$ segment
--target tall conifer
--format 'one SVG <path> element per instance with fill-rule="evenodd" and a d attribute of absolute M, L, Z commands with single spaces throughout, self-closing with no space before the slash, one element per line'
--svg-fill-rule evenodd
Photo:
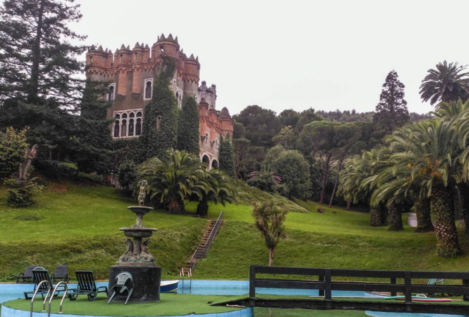
<path fill-rule="evenodd" d="M 393 70 L 387 76 L 380 96 L 380 100 L 376 108 L 376 112 L 373 118 L 373 122 L 376 136 L 374 137 L 378 138 L 390 133 L 397 127 L 403 126 L 405 123 L 409 122 L 409 113 L 407 107 L 407 102 L 404 98 L 405 94 L 404 91 L 405 85 L 399 81 L 397 72 Z"/>
<path fill-rule="evenodd" d="M 177 101 L 173 93 L 169 87 L 169 80 L 174 73 L 175 67 L 175 61 L 168 57 L 164 59 L 163 68 L 159 76 L 155 78 L 154 83 L 152 99 L 145 107 L 145 114 L 143 126 L 142 139 L 147 151 L 146 156 L 148 158 L 156 156 L 163 159 L 167 154 L 167 150 L 176 148 L 177 144 L 178 114 Z"/>
<path fill-rule="evenodd" d="M 221 138 L 221 142 L 219 150 L 219 166 L 220 170 L 225 172 L 229 176 L 234 178 L 235 176 L 235 169 L 234 152 L 232 143 L 229 135 L 227 135 L 225 139 Z"/>
<path fill-rule="evenodd" d="M 196 101 L 193 96 L 188 96 L 184 98 L 182 105 L 182 110 L 179 115 L 178 134 L 178 144 L 177 149 L 180 151 L 184 151 L 198 155 L 200 150 L 199 143 L 199 112 Z"/>

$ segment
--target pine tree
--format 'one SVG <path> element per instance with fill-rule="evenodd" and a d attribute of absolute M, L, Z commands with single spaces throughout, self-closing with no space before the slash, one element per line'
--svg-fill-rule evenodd
<path fill-rule="evenodd" d="M 34 104 L 38 104 L 41 97 L 53 98 L 60 104 L 69 106 L 78 101 L 77 90 L 82 86 L 83 80 L 77 79 L 74 75 L 82 71 L 84 64 L 75 58 L 85 51 L 85 47 L 71 44 L 73 40 L 82 40 L 86 37 L 78 35 L 69 29 L 68 24 L 79 20 L 82 16 L 79 10 L 79 5 L 67 5 L 74 0 L 5 0 L 0 10 L 0 104 L 9 99 L 18 99 Z"/>
<path fill-rule="evenodd" d="M 407 106 L 407 102 L 404 98 L 405 95 L 404 90 L 405 86 L 398 79 L 397 71 L 392 70 L 387 76 L 380 96 L 380 100 L 376 108 L 376 112 L 373 118 L 373 122 L 375 133 L 375 138 L 381 138 L 390 133 L 397 127 L 402 126 L 410 120 Z"/>
<path fill-rule="evenodd" d="M 234 178 L 235 176 L 235 169 L 234 152 L 232 143 L 229 135 L 227 135 L 225 139 L 221 138 L 221 142 L 219 150 L 219 166 L 220 170 L 225 172 L 229 176 Z"/>
<path fill-rule="evenodd" d="M 173 93 L 169 87 L 169 80 L 174 72 L 175 68 L 175 61 L 168 57 L 164 59 L 164 64 L 159 76 L 155 78 L 154 83 L 152 100 L 145 106 L 145 114 L 143 126 L 143 132 L 141 138 L 143 138 L 142 142 L 145 146 L 147 151 L 146 158 L 157 157 L 162 158 L 166 157 L 169 149 L 175 149 L 177 145 L 178 113 L 177 101 Z"/>
<path fill-rule="evenodd" d="M 193 96 L 189 96 L 184 98 L 182 106 L 182 110 L 179 115 L 178 134 L 178 144 L 177 149 L 180 151 L 184 151 L 198 155 L 200 150 L 199 143 L 199 113 L 196 101 Z"/>
<path fill-rule="evenodd" d="M 79 121 L 79 130 L 77 134 L 76 162 L 79 170 L 86 172 L 94 172 L 103 173 L 110 172 L 112 167 L 111 160 L 112 137 L 109 131 L 109 127 L 110 121 L 106 119 L 107 111 L 111 104 L 100 100 L 100 98 L 107 87 L 102 83 L 87 81 L 81 104 L 81 115 Z"/>

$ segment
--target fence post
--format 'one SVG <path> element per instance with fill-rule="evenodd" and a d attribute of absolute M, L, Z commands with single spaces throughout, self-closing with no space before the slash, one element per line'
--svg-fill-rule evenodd
<path fill-rule="evenodd" d="M 319 296 L 324 296 L 325 294 L 325 293 L 324 289 L 320 290 L 319 291 Z M 318 280 L 321 282 L 324 282 L 324 276 L 320 275 L 319 276 Z"/>
<path fill-rule="evenodd" d="M 467 289 L 465 290 L 469 289 L 469 279 L 463 279 L 462 281 L 462 285 Z M 468 294 L 464 294 L 463 297 L 463 301 L 469 301 L 469 296 Z"/>
<path fill-rule="evenodd" d="M 395 285 L 397 283 L 397 279 L 395 278 L 391 278 L 390 281 L 391 279 L 391 284 Z M 391 296 L 397 296 L 397 292 L 393 291 L 391 291 Z"/>
<path fill-rule="evenodd" d="M 249 297 L 254 298 L 255 296 L 255 266 L 251 265 L 250 268 L 250 272 L 249 289 Z"/>
<path fill-rule="evenodd" d="M 412 290 L 411 283 L 412 285 L 411 276 L 411 272 L 405 272 L 405 300 L 406 304 L 411 304 L 412 302 Z M 407 306 L 406 311 L 409 311 L 409 307 L 408 308 Z"/>
<path fill-rule="evenodd" d="M 326 269 L 325 272 L 325 300 L 330 300 L 332 299 L 331 292 L 331 271 L 328 269 Z"/>

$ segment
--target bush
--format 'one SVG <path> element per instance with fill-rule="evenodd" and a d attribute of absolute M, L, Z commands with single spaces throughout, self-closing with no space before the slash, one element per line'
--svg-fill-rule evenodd
<path fill-rule="evenodd" d="M 36 193 L 41 191 L 44 188 L 36 183 L 37 178 L 32 178 L 25 181 L 18 181 L 15 179 L 8 179 L 4 181 L 4 184 L 12 188 L 8 190 L 7 205 L 14 207 L 26 207 L 30 206 L 34 204 L 33 197 Z"/>
<path fill-rule="evenodd" d="M 132 161 L 124 161 L 123 163 L 119 165 L 118 172 L 118 178 L 120 186 L 121 186 L 126 189 L 129 189 L 131 185 L 135 183 L 137 178 L 137 171 L 135 163 Z"/>

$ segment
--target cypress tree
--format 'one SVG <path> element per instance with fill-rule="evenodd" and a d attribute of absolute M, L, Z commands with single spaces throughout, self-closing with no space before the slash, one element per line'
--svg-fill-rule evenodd
<path fill-rule="evenodd" d="M 88 81 L 82 97 L 81 108 L 81 115 L 79 119 L 79 130 L 77 134 L 78 138 L 76 160 L 79 170 L 86 172 L 92 172 L 105 173 L 110 172 L 112 167 L 111 160 L 112 137 L 109 131 L 109 127 L 110 121 L 106 119 L 107 110 L 111 105 L 110 103 L 101 101 L 100 98 L 106 89 L 105 84 Z"/>
<path fill-rule="evenodd" d="M 199 143 L 199 112 L 195 98 L 191 96 L 188 96 L 183 98 L 182 110 L 179 115 L 178 134 L 178 144 L 177 149 L 180 151 L 184 151 L 198 155 L 200 150 Z"/>
<path fill-rule="evenodd" d="M 221 142 L 219 150 L 219 166 L 220 170 L 225 172 L 229 176 L 234 178 L 235 176 L 235 171 L 234 152 L 232 144 L 229 135 L 227 135 L 225 139 L 221 138 Z"/>
<path fill-rule="evenodd" d="M 178 112 L 177 101 L 173 93 L 169 87 L 169 80 L 173 75 L 175 68 L 175 61 L 168 57 L 164 59 L 163 67 L 159 76 L 155 78 L 154 83 L 152 100 L 145 106 L 145 115 L 143 125 L 142 142 L 146 148 L 146 158 L 154 157 L 165 158 L 167 154 L 167 149 L 175 149 L 177 144 Z"/>

